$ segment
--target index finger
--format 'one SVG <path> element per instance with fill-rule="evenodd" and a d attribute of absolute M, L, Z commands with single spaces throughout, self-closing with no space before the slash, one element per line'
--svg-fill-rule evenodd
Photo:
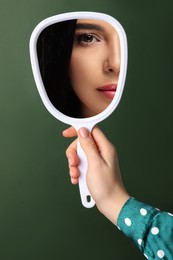
<path fill-rule="evenodd" d="M 77 133 L 75 129 L 76 128 L 70 127 L 66 129 L 62 132 L 62 134 L 64 137 L 69 138 L 77 136 Z"/>

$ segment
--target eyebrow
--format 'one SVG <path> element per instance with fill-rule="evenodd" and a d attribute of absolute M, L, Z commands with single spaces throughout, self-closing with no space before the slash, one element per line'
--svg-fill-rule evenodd
<path fill-rule="evenodd" d="M 103 27 L 99 25 L 95 24 L 85 23 L 79 23 L 77 24 L 76 25 L 76 30 L 87 29 L 91 29 L 99 31 L 103 31 L 101 32 L 105 31 Z"/>

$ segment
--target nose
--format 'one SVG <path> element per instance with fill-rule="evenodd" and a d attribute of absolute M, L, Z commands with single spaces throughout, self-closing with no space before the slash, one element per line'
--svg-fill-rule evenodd
<path fill-rule="evenodd" d="M 104 63 L 103 66 L 104 71 L 108 73 L 116 73 L 114 74 L 119 75 L 120 69 L 120 65 L 121 59 L 120 54 L 120 50 L 119 46 L 115 46 L 115 45 L 113 46 L 108 48 L 107 53 L 105 57 Z"/>

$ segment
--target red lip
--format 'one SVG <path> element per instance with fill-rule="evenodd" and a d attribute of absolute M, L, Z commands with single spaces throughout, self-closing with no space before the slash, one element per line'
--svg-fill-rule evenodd
<path fill-rule="evenodd" d="M 110 85 L 106 85 L 99 88 L 98 89 L 103 95 L 111 100 L 114 98 L 117 88 L 117 84 L 108 84 Z"/>

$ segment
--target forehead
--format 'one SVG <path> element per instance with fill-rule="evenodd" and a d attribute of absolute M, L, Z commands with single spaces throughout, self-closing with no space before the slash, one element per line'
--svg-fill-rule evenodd
<path fill-rule="evenodd" d="M 77 30 L 88 29 L 88 30 L 90 29 L 102 32 L 111 34 L 114 33 L 112 34 L 117 34 L 117 33 L 114 27 L 110 24 L 106 22 L 101 20 L 91 19 L 78 19 L 77 21 L 76 28 Z"/>

